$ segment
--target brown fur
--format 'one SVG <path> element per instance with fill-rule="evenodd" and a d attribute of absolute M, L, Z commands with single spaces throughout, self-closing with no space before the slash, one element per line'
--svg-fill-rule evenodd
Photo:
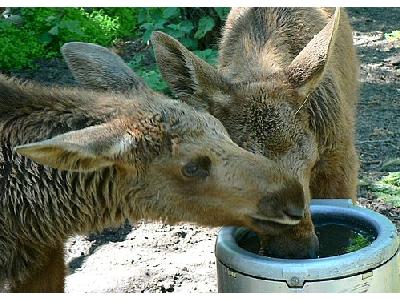
<path fill-rule="evenodd" d="M 161 220 L 170 223 L 189 221 L 211 226 L 230 225 L 246 226 L 256 231 L 263 231 L 270 219 L 281 221 L 279 228 L 284 228 L 296 221 L 281 211 L 303 211 L 305 206 L 304 199 L 291 198 L 284 204 L 267 207 L 267 202 L 290 192 L 284 183 L 291 182 L 296 190 L 301 185 L 291 176 L 280 170 L 276 163 L 242 149 L 232 142 L 222 124 L 209 114 L 197 112 L 187 105 L 155 93 L 142 86 L 140 94 L 133 95 L 138 89 L 126 86 L 119 94 L 98 92 L 80 89 L 46 88 L 30 83 L 23 83 L 0 76 L 0 285 L 6 285 L 16 292 L 63 292 L 64 273 L 63 243 L 72 234 L 84 233 L 120 224 L 127 218 L 133 221 L 138 219 Z"/>
<path fill-rule="evenodd" d="M 351 29 L 346 12 L 342 9 L 298 8 L 238 8 L 232 10 L 227 19 L 220 44 L 218 70 L 194 55 L 177 41 L 163 33 L 153 33 L 153 40 L 157 61 L 164 77 L 178 96 L 199 109 L 208 111 L 221 121 L 234 141 L 247 150 L 264 155 L 289 172 L 302 183 L 304 195 L 308 203 L 311 198 L 347 198 L 356 199 L 357 174 L 359 164 L 354 142 L 356 104 L 358 95 L 358 62 L 352 42 Z M 307 257 L 316 250 L 314 230 L 309 217 L 283 235 L 275 235 L 269 244 L 273 255 L 283 257 Z"/>

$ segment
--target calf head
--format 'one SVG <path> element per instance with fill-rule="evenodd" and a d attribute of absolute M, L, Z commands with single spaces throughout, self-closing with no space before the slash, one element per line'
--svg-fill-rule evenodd
<path fill-rule="evenodd" d="M 230 225 L 246 226 L 258 232 L 285 230 L 289 227 L 300 222 L 306 205 L 301 186 L 297 179 L 287 173 L 276 163 L 262 156 L 246 151 L 233 142 L 220 121 L 208 113 L 200 112 L 185 104 L 148 91 L 144 84 L 140 83 L 140 89 L 135 88 L 138 84 L 134 83 L 133 88 L 128 85 L 119 86 L 121 101 L 107 104 L 119 106 L 123 114 L 103 124 L 66 133 L 44 141 L 23 145 L 16 148 L 17 152 L 41 164 L 62 170 L 85 173 L 90 172 L 101 172 L 106 169 L 113 170 L 113 185 L 108 188 L 112 198 L 112 204 L 120 214 L 119 219 L 126 217 L 133 219 L 141 218 L 158 219 L 173 223 L 180 221 L 189 221 L 211 226 Z M 98 79 L 85 80 L 83 64 L 72 73 L 80 75 L 81 81 L 85 81 L 85 85 L 94 89 L 113 89 L 115 81 L 111 80 L 107 87 L 108 78 L 120 80 L 122 75 L 123 82 L 135 81 L 137 76 L 129 72 L 113 74 L 115 69 L 123 68 L 120 58 L 103 48 L 99 54 L 99 46 L 85 44 L 85 54 L 97 56 L 96 61 L 107 60 L 103 67 L 112 66 L 108 72 L 98 72 Z M 67 60 L 78 60 L 79 51 L 74 51 L 75 46 L 82 48 L 81 43 L 71 43 L 63 47 L 63 53 Z M 143 92 L 144 96 L 131 96 L 135 93 Z M 88 64 L 91 73 L 95 74 L 92 69 L 93 64 Z M 107 93 L 102 93 L 101 98 L 107 98 Z M 69 63 L 70 68 L 75 69 L 74 64 Z"/>
<path fill-rule="evenodd" d="M 309 186 L 311 171 L 318 158 L 318 144 L 312 126 L 314 120 L 304 107 L 312 93 L 323 93 L 323 90 L 317 91 L 324 76 L 328 65 L 340 19 L 340 11 L 338 8 L 329 22 L 284 69 L 268 70 L 244 81 L 224 74 L 240 74 L 241 70 L 218 70 L 197 57 L 172 37 L 160 32 L 153 33 L 152 42 L 155 48 L 156 58 L 163 76 L 177 96 L 200 110 L 209 112 L 221 121 L 234 141 L 240 146 L 254 153 L 261 154 L 273 161 L 301 183 L 302 187 L 296 190 L 298 194 L 293 194 L 289 197 L 305 197 L 308 204 L 311 197 Z M 280 233 L 266 232 L 269 250 L 271 255 L 282 257 L 307 257 L 314 256 L 317 245 L 317 241 L 309 212 L 307 212 L 299 225 L 288 229 L 285 234 Z M 247 73 L 252 73 L 252 69 L 246 70 Z M 289 195 L 282 195 L 282 199 Z"/>
<path fill-rule="evenodd" d="M 39 142 L 17 146 L 17 152 L 39 163 L 56 169 L 82 173 L 100 172 L 106 168 L 112 168 L 113 186 L 108 188 L 112 199 L 111 204 L 122 209 L 121 217 L 136 218 L 163 219 L 168 222 L 189 221 L 211 226 L 230 225 L 247 226 L 258 232 L 275 225 L 279 228 L 298 223 L 305 206 L 304 198 L 281 199 L 281 195 L 288 188 L 295 190 L 301 189 L 300 184 L 285 174 L 273 163 L 260 156 L 247 152 L 232 142 L 221 123 L 212 116 L 196 112 L 189 107 L 171 107 L 167 109 L 165 104 L 157 103 L 165 109 L 148 116 L 118 118 L 103 124 L 70 132 Z M 290 182 L 290 187 L 284 184 Z"/>

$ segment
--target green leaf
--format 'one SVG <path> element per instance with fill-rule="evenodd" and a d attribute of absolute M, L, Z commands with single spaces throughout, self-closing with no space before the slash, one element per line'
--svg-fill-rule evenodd
<path fill-rule="evenodd" d="M 152 23 L 145 23 L 141 25 L 140 28 L 142 28 L 146 30 L 153 30 L 154 28 L 154 24 Z"/>
<path fill-rule="evenodd" d="M 55 36 L 59 34 L 59 27 L 57 26 L 55 26 L 51 28 L 48 32 L 48 34 Z"/>
<path fill-rule="evenodd" d="M 210 31 L 214 28 L 215 24 L 214 19 L 209 16 L 203 16 L 199 21 L 198 25 L 198 29 L 194 36 L 196 39 L 200 39 L 204 37 L 206 34 L 206 33 Z"/>
<path fill-rule="evenodd" d="M 158 29 L 163 29 L 164 27 L 164 23 L 165 25 L 166 21 L 165 19 L 162 19 L 158 20 L 158 21 L 154 23 L 154 27 Z"/>
<path fill-rule="evenodd" d="M 55 16 L 51 15 L 52 16 L 48 16 L 46 19 L 46 23 L 49 25 L 54 23 L 58 18 Z"/>
<path fill-rule="evenodd" d="M 197 49 L 198 47 L 198 41 L 196 39 L 185 37 L 184 37 L 180 39 L 180 42 L 186 47 L 191 50 Z"/>
<path fill-rule="evenodd" d="M 173 30 L 179 30 L 180 29 L 180 25 L 178 24 L 170 24 L 165 27 L 172 29 Z"/>
<path fill-rule="evenodd" d="M 230 8 L 226 7 L 215 7 L 214 9 L 216 12 L 219 18 L 224 21 L 224 19 L 225 21 L 230 10 Z"/>
<path fill-rule="evenodd" d="M 142 38 L 144 42 L 148 42 L 150 39 L 151 35 L 153 31 L 152 29 L 150 30 L 151 29 L 147 30 L 144 32 L 144 33 Z"/>
<path fill-rule="evenodd" d="M 208 49 L 202 51 L 196 50 L 198 51 L 194 51 L 195 54 L 210 64 L 215 65 L 217 62 L 218 56 L 218 52 L 217 50 L 208 48 Z"/>
<path fill-rule="evenodd" d="M 148 9 L 146 8 L 139 8 L 137 16 L 137 22 L 140 24 L 146 22 L 148 17 Z"/>
<path fill-rule="evenodd" d="M 142 64 L 143 63 L 144 55 L 142 53 L 138 53 L 140 54 L 135 55 L 132 59 L 128 64 L 128 66 L 132 68 L 134 70 L 138 69 Z"/>
<path fill-rule="evenodd" d="M 389 175 L 383 177 L 381 181 L 384 183 L 392 185 L 396 187 L 400 188 L 400 172 L 389 172 Z"/>
<path fill-rule="evenodd" d="M 180 11 L 179 8 L 173 7 L 168 7 L 163 10 L 163 15 L 162 13 L 163 18 L 169 19 L 177 17 L 180 15 Z"/>
<path fill-rule="evenodd" d="M 194 26 L 192 22 L 188 20 L 186 20 L 179 23 L 180 30 L 186 33 L 190 33 L 194 28 Z"/>
<path fill-rule="evenodd" d="M 184 37 L 185 33 L 180 30 L 171 29 L 171 27 L 167 26 L 168 27 L 163 30 L 163 31 L 169 35 L 170 35 L 179 40 Z M 178 27 L 179 29 L 179 26 Z"/>
<path fill-rule="evenodd" d="M 64 20 L 60 22 L 59 26 L 62 28 L 66 29 L 71 32 L 80 35 L 84 35 L 84 34 L 80 27 L 80 22 L 76 20 Z"/>
<path fill-rule="evenodd" d="M 0 21 L 0 30 L 5 30 L 13 26 L 11 22 L 4 21 Z"/>
<path fill-rule="evenodd" d="M 39 37 L 39 41 L 45 44 L 47 44 L 51 43 L 53 39 L 53 35 L 51 34 L 48 33 L 50 32 L 46 32 L 44 33 Z"/>

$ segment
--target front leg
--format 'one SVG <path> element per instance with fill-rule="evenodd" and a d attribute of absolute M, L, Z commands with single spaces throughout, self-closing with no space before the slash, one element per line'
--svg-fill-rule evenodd
<path fill-rule="evenodd" d="M 42 262 L 41 267 L 34 269 L 28 276 L 26 280 L 17 282 L 11 287 L 11 292 L 22 293 L 32 293 L 57 292 L 61 293 L 64 292 L 65 269 L 64 260 L 64 245 L 60 244 L 59 246 L 46 248 L 43 252 L 45 261 Z"/>
<path fill-rule="evenodd" d="M 330 199 L 334 198 L 345 199 L 352 199 L 354 204 L 357 199 L 358 174 L 359 166 L 359 160 L 353 143 L 349 143 L 345 146 L 343 143 L 340 148 L 325 154 L 321 158 L 314 167 L 311 178 L 310 184 L 311 196 L 315 199 Z"/>

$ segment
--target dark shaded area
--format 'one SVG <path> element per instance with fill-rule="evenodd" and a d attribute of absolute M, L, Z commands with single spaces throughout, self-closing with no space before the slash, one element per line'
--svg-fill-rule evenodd
<path fill-rule="evenodd" d="M 25 69 L 12 71 L 3 73 L 23 79 L 27 79 L 36 81 L 44 85 L 54 85 L 54 84 L 66 86 L 76 86 L 77 83 L 70 72 L 66 63 L 63 59 L 57 58 L 47 60 L 45 59 L 37 61 L 37 67 L 33 69 Z"/>
<path fill-rule="evenodd" d="M 362 172 L 375 171 L 382 171 L 383 164 L 388 160 L 400 157 L 400 87 L 399 83 L 380 84 L 368 83 L 363 83 L 361 93 L 361 99 L 358 108 L 357 133 L 358 135 L 357 144 L 360 154 Z"/>
<path fill-rule="evenodd" d="M 351 19 L 351 22 L 354 28 L 359 31 L 378 31 L 389 32 L 400 29 L 400 23 L 399 19 L 400 13 L 400 7 L 387 7 L 383 8 L 375 7 L 367 7 L 365 8 L 355 7 L 352 8 L 347 8 L 349 14 Z"/>
<path fill-rule="evenodd" d="M 359 250 L 371 244 L 376 238 L 376 233 L 370 228 L 363 226 L 360 224 L 349 224 L 342 222 L 337 222 L 337 220 L 329 220 L 329 218 L 325 220 L 314 221 L 316 233 L 319 240 L 319 247 L 318 258 L 328 257 L 341 255 Z M 260 241 L 255 232 L 247 231 L 238 241 L 238 246 L 249 252 L 259 255 L 263 255 L 260 248 Z"/>
<path fill-rule="evenodd" d="M 71 275 L 77 269 L 81 267 L 86 258 L 96 251 L 97 248 L 105 244 L 110 243 L 122 242 L 131 231 L 133 227 L 129 223 L 128 221 L 125 221 L 125 224 L 117 228 L 108 228 L 99 233 L 93 233 L 88 235 L 87 240 L 90 241 L 94 241 L 89 250 L 87 255 L 82 254 L 82 255 L 74 259 L 68 264 L 69 272 Z"/>

